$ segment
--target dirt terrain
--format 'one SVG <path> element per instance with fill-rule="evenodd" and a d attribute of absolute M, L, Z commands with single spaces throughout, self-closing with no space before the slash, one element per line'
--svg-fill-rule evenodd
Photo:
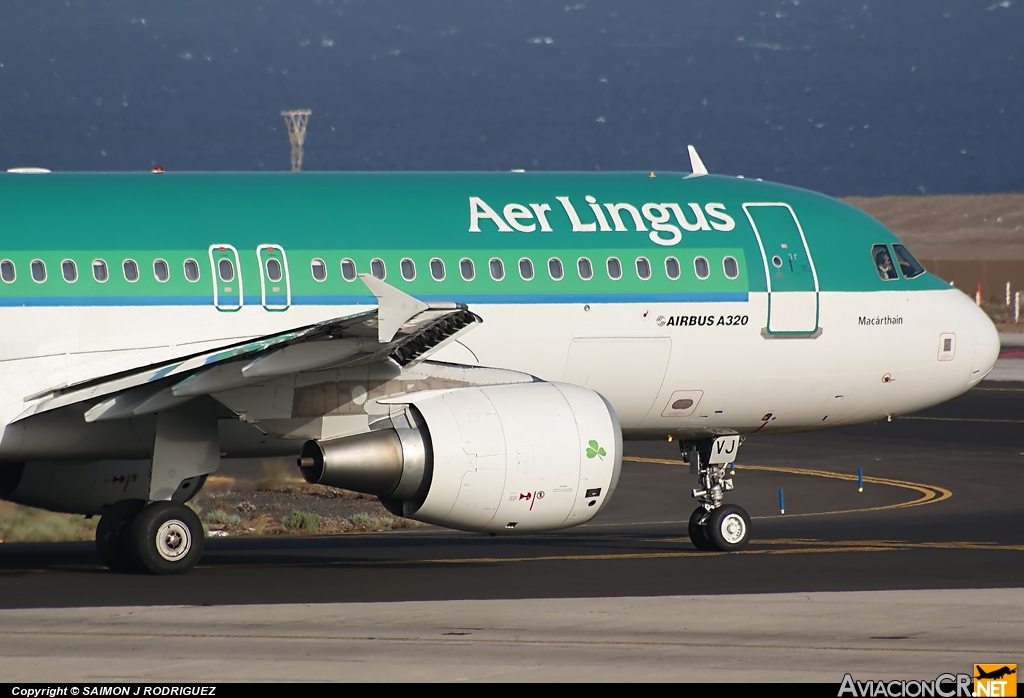
<path fill-rule="evenodd" d="M 302 533 L 345 533 L 355 531 L 375 531 L 422 526 L 418 522 L 394 516 L 387 512 L 374 496 L 307 483 L 283 474 L 288 471 L 278 470 L 274 476 L 255 481 L 220 475 L 210 477 L 201 492 L 190 503 L 213 536 L 236 535 L 264 535 Z"/>
<path fill-rule="evenodd" d="M 393 516 L 372 496 L 305 483 L 298 476 L 298 471 L 285 460 L 251 461 L 225 461 L 220 473 L 209 478 L 200 493 L 189 504 L 198 514 L 211 537 L 377 531 L 423 526 L 418 522 Z M 0 544 L 7 542 L 78 540 L 93 540 L 98 518 L 55 513 L 0 501 Z"/>
<path fill-rule="evenodd" d="M 991 195 L 895 196 L 873 198 L 851 197 L 843 200 L 870 214 L 895 232 L 914 252 L 922 260 L 1024 261 L 1024 194 L 995 194 Z"/>

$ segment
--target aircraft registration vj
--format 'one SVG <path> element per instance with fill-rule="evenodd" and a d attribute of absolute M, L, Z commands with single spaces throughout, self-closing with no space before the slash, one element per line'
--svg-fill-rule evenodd
<path fill-rule="evenodd" d="M 224 458 L 294 455 L 306 480 L 372 494 L 397 515 L 456 529 L 510 534 L 567 528 L 592 519 L 613 495 L 620 472 L 623 439 L 675 438 L 696 479 L 689 537 L 701 550 L 737 550 L 750 539 L 750 517 L 723 497 L 734 485 L 726 470 L 746 436 L 852 424 L 907 413 L 950 399 L 978 383 L 993 367 L 1000 346 L 992 321 L 964 294 L 924 270 L 893 234 L 869 216 L 824 195 L 760 181 L 708 175 L 696 157 L 694 173 L 580 174 L 0 174 L 0 498 L 52 510 L 101 516 L 96 536 L 99 555 L 112 570 L 168 574 L 188 571 L 203 553 L 203 526 L 186 505 Z"/>

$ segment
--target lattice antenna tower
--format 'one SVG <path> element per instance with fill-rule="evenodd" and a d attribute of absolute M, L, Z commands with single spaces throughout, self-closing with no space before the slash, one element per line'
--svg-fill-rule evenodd
<path fill-rule="evenodd" d="M 291 147 L 291 171 L 301 171 L 303 159 L 303 149 L 307 125 L 311 111 L 307 109 L 285 111 L 281 112 L 288 130 Z"/>

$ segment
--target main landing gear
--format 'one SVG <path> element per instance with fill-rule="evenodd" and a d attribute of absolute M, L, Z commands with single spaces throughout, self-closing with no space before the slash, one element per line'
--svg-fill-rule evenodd
<path fill-rule="evenodd" d="M 738 505 L 723 503 L 724 493 L 734 489 L 732 478 L 726 477 L 728 464 L 734 461 L 739 447 L 739 435 L 732 435 L 696 442 L 681 442 L 680 447 L 685 460 L 690 463 L 690 472 L 699 477 L 699 487 L 692 491 L 692 495 L 700 504 L 690 516 L 688 527 L 689 537 L 696 548 L 705 551 L 734 551 L 742 549 L 749 541 L 751 527 L 750 518 L 746 511 Z"/>
<path fill-rule="evenodd" d="M 169 501 L 146 503 L 139 500 L 124 500 L 109 507 L 100 520 L 96 534 L 97 550 L 101 559 L 111 571 L 122 573 L 143 572 L 159 575 L 181 574 L 193 568 L 202 556 L 204 545 L 204 537 L 202 525 L 197 515 L 185 505 Z"/>
<path fill-rule="evenodd" d="M 148 500 L 122 500 L 106 508 L 98 525 L 96 535 L 97 552 L 104 563 L 114 572 L 146 572 L 158 575 L 182 574 L 193 568 L 202 556 L 204 545 L 204 532 L 198 516 L 184 504 L 199 491 L 209 473 L 216 471 L 220 459 L 217 411 L 212 400 L 205 398 L 158 413 L 150 473 Z"/>

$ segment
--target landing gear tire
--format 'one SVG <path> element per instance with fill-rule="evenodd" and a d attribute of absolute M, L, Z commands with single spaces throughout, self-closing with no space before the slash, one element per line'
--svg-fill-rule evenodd
<path fill-rule="evenodd" d="M 192 569 L 203 555 L 204 537 L 202 525 L 197 515 L 185 505 L 163 501 L 149 504 L 137 514 L 131 524 L 129 536 L 129 549 L 140 570 L 156 575 L 182 574 Z"/>
<path fill-rule="evenodd" d="M 708 538 L 706 526 L 701 524 L 701 520 L 705 518 L 708 513 L 703 506 L 699 506 L 691 515 L 688 526 L 688 531 L 690 539 L 693 544 L 698 550 L 705 551 L 713 551 L 717 549 Z"/>
<path fill-rule="evenodd" d="M 749 515 L 742 507 L 734 504 L 724 504 L 711 511 L 705 526 L 705 533 L 711 543 L 719 550 L 728 552 L 740 550 L 749 542 L 751 526 Z"/>
<path fill-rule="evenodd" d="M 129 548 L 129 533 L 132 520 L 145 505 L 143 500 L 122 500 L 108 507 L 102 515 L 96 530 L 96 548 L 101 561 L 114 573 L 129 573 L 137 571 L 137 566 Z"/>

